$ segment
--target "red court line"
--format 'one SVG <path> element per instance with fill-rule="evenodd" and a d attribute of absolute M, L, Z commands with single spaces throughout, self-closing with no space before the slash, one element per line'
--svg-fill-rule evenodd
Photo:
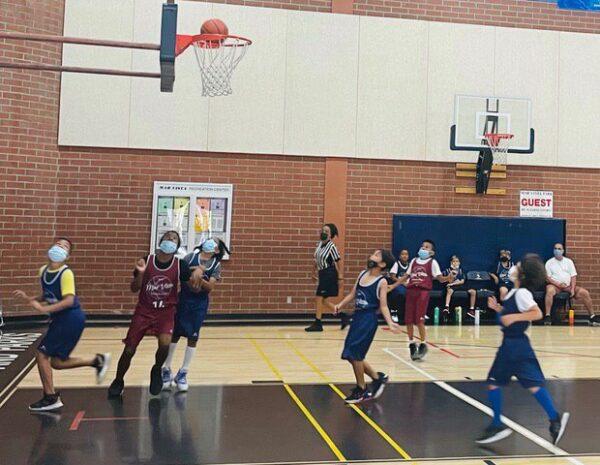
<path fill-rule="evenodd" d="M 81 410 L 82 411 L 78 411 L 69 429 L 71 431 L 77 431 L 82 420 L 83 420 L 85 413 L 85 411 Z"/>
<path fill-rule="evenodd" d="M 130 420 L 146 420 L 149 418 L 147 417 L 88 417 L 80 421 L 84 421 L 88 422 L 92 421 L 109 421 Z"/>
<path fill-rule="evenodd" d="M 445 353 L 456 358 L 462 358 L 459 355 L 447 349 L 440 347 L 436 344 L 429 341 L 427 341 L 427 344 L 431 345 L 432 347 L 436 348 Z M 415 335 L 416 339 L 422 340 L 420 337 Z M 388 330 L 389 332 L 389 328 L 384 327 L 383 330 Z M 406 331 L 402 330 L 403 334 L 408 334 Z"/>

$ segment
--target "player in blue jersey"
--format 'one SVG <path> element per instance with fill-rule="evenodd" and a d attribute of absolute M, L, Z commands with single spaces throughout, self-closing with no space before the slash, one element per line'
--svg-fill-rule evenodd
<path fill-rule="evenodd" d="M 73 272 L 66 264 L 73 247 L 71 241 L 66 238 L 58 238 L 48 252 L 48 263 L 40 268 L 39 273 L 42 291 L 39 296 L 30 296 L 20 290 L 15 291 L 14 295 L 29 303 L 35 310 L 50 315 L 50 325 L 37 350 L 36 359 L 44 394 L 41 400 L 30 405 L 30 411 L 52 411 L 63 407 L 59 392 L 55 391 L 53 382 L 52 369 L 61 370 L 82 367 L 93 367 L 96 372 L 97 382 L 101 383 L 109 367 L 110 354 L 97 354 L 92 358 L 86 359 L 71 357 L 71 353 L 77 344 L 85 327 L 85 316 L 75 291 L 75 281 Z"/>
<path fill-rule="evenodd" d="M 378 320 L 377 311 L 381 312 L 391 331 L 398 334 L 401 330 L 399 325 L 393 322 L 387 304 L 388 285 L 384 275 L 395 264 L 395 259 L 389 250 L 377 250 L 372 253 L 367 262 L 367 269 L 361 272 L 351 292 L 340 303 L 335 306 L 335 313 L 353 300 L 355 301 L 355 309 L 349 331 L 346 338 L 341 358 L 349 361 L 353 368 L 357 384 L 345 401 L 350 404 L 362 402 L 381 395 L 389 378 L 385 373 L 375 371 L 365 359 L 378 327 Z M 367 387 L 364 376 L 365 372 L 373 381 L 370 388 Z"/>
<path fill-rule="evenodd" d="M 510 277 L 514 283 L 514 288 L 507 293 L 501 306 L 493 296 L 488 299 L 488 306 L 497 312 L 504 337 L 487 378 L 489 399 L 493 412 L 493 420 L 476 442 L 482 444 L 493 443 L 510 435 L 513 431 L 502 423 L 502 386 L 506 386 L 510 381 L 512 376 L 516 377 L 522 386 L 530 391 L 548 415 L 550 422 L 550 433 L 554 444 L 559 443 L 569 419 L 569 412 L 560 414 L 555 408 L 551 397 L 545 386 L 545 378 L 526 332 L 532 321 L 542 319 L 543 315 L 531 292 L 544 285 L 546 278 L 545 266 L 537 255 L 529 254 L 512 270 Z"/>
<path fill-rule="evenodd" d="M 195 353 L 201 327 L 208 312 L 209 302 L 209 295 L 221 278 L 221 261 L 225 253 L 229 251 L 223 242 L 218 239 L 208 239 L 184 258 L 192 271 L 192 282 L 197 281 L 200 287 L 196 290 L 190 286 L 182 286 L 175 318 L 175 325 L 168 355 L 162 369 L 163 389 L 168 389 L 172 386 L 176 386 L 179 391 L 184 392 L 188 390 L 187 374 Z M 185 337 L 187 341 L 183 363 L 174 378 L 172 375 L 171 366 L 175 350 L 180 337 Z"/>

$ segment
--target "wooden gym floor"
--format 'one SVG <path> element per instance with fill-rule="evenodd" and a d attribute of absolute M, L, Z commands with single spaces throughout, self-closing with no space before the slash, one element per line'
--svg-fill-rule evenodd
<path fill-rule="evenodd" d="M 324 333 L 305 333 L 300 326 L 205 327 L 188 377 L 189 393 L 166 392 L 151 400 L 146 388 L 156 342 L 148 337 L 141 344 L 126 379 L 126 390 L 121 401 L 108 400 L 106 394 L 122 345 L 120 341 L 127 329 L 123 327 L 87 329 L 73 356 L 85 356 L 100 352 L 113 352 L 114 363 L 103 386 L 96 386 L 92 370 L 82 369 L 54 373 L 65 406 L 58 414 L 34 415 L 27 412 L 27 404 L 40 398 L 40 384 L 31 360 L 34 348 L 24 351 L 14 369 L 20 368 L 0 394 L 0 462 L 13 465 L 130 464 L 169 465 L 278 463 L 407 461 L 422 464 L 444 463 L 513 465 L 520 464 L 544 465 L 567 464 L 600 465 L 600 327 L 534 327 L 530 334 L 558 407 L 572 412 L 571 422 L 558 448 L 550 445 L 545 414 L 535 401 L 515 383 L 505 391 L 505 414 L 515 434 L 485 449 L 472 442 L 489 421 L 484 380 L 501 337 L 497 326 L 429 327 L 430 350 L 425 362 L 410 362 L 405 335 L 394 335 L 380 328 L 367 358 L 376 369 L 390 374 L 391 381 L 381 398 L 357 407 L 347 407 L 342 399 L 355 382 L 349 364 L 339 359 L 345 334 L 334 326 L 326 326 Z M 185 345 L 181 340 L 173 368 L 178 369 Z"/>

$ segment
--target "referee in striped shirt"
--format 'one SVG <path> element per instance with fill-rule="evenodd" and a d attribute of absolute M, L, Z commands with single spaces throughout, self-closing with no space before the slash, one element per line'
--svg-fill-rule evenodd
<path fill-rule="evenodd" d="M 319 332 L 323 331 L 321 319 L 324 306 L 334 312 L 334 304 L 327 300 L 330 297 L 337 297 L 339 292 L 339 283 L 343 278 L 338 267 L 338 263 L 340 259 L 339 253 L 332 239 L 338 235 L 337 227 L 330 223 L 323 225 L 320 237 L 321 241 L 318 244 L 314 254 L 314 262 L 313 279 L 318 280 L 318 284 L 316 292 L 316 316 L 315 321 L 304 331 L 313 332 Z M 347 323 L 343 315 L 343 327 Z"/>

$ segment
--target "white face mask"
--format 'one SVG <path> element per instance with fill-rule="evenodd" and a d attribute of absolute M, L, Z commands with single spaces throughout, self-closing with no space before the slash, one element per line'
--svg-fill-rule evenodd
<path fill-rule="evenodd" d="M 454 269 L 458 269 L 460 266 L 460 264 L 456 265 L 455 264 L 451 264 L 451 268 Z"/>

